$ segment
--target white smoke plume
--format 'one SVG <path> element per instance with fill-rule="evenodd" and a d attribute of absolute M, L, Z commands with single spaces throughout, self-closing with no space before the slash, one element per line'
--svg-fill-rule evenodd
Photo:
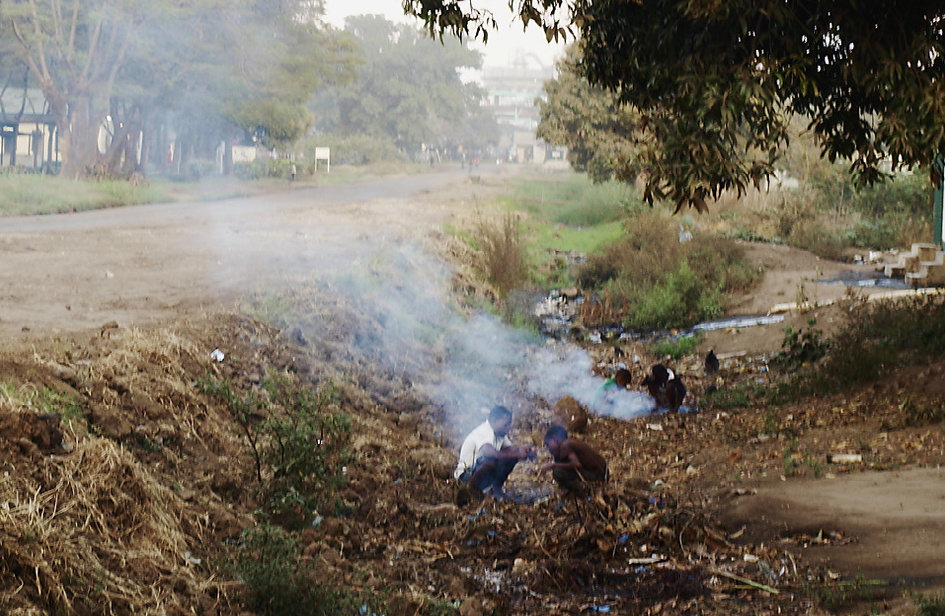
<path fill-rule="evenodd" d="M 552 402 L 569 395 L 597 415 L 614 417 L 626 420 L 651 413 L 654 409 L 654 401 L 647 393 L 620 389 L 615 387 L 604 389 L 605 379 L 593 374 L 593 359 L 583 348 L 567 344 L 560 344 L 554 348 L 546 346 L 539 348 L 529 356 L 527 381 L 531 392 Z"/>
<path fill-rule="evenodd" d="M 569 395 L 598 415 L 629 419 L 652 412 L 652 400 L 646 393 L 614 389 L 603 390 L 605 379 L 594 374 L 592 358 L 584 349 L 561 342 L 552 348 L 536 333 L 508 327 L 497 316 L 483 312 L 467 315 L 451 301 L 451 272 L 438 260 L 413 247 L 399 246 L 396 250 L 361 263 L 369 272 L 351 273 L 332 282 L 333 291 L 347 293 L 363 318 L 362 330 L 352 335 L 357 351 L 407 379 L 448 412 L 452 425 L 448 432 L 459 439 L 469 428 L 484 419 L 481 410 L 500 403 L 514 411 L 529 406 L 537 395 L 552 404 Z"/>

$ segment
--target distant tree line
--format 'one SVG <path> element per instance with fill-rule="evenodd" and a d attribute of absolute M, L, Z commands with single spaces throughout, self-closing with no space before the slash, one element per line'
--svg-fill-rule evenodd
<path fill-rule="evenodd" d="M 68 4 L 58 0 L 0 3 L 0 77 L 41 89 L 57 127 L 63 174 L 70 177 L 125 177 L 153 166 L 184 174 L 192 158 L 213 159 L 222 142 L 225 171 L 232 168 L 231 144 L 247 137 L 259 145 L 285 152 L 316 126 L 336 132 L 386 136 L 401 149 L 441 138 L 458 138 L 457 127 L 467 127 L 466 116 L 478 109 L 477 90 L 459 80 L 458 68 L 478 66 L 478 55 L 459 43 L 436 44 L 411 29 L 368 17 L 351 20 L 344 32 L 324 24 L 322 0 L 200 0 L 184 3 L 167 0 L 85 0 Z"/>
<path fill-rule="evenodd" d="M 447 36 L 442 42 L 428 38 L 421 29 L 409 25 L 395 24 L 377 15 L 360 15 L 346 19 L 344 32 L 352 37 L 359 46 L 358 61 L 354 79 L 327 87 L 318 93 L 313 109 L 318 133 L 336 139 L 357 136 L 369 138 L 379 156 L 393 149 L 405 155 L 415 155 L 425 147 L 455 153 L 460 147 L 478 151 L 498 142 L 498 127 L 492 113 L 480 104 L 486 95 L 481 85 L 463 76 L 481 68 L 482 55 L 455 39 Z M 365 146 L 358 154 L 367 159 L 372 155 Z"/>

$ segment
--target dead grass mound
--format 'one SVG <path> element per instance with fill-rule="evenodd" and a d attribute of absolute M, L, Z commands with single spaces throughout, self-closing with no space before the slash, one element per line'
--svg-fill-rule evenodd
<path fill-rule="evenodd" d="M 181 518 L 187 515 L 179 498 L 141 466 L 128 451 L 107 439 L 91 439 L 81 442 L 73 454 L 45 461 L 40 482 L 20 476 L 6 475 L 0 481 L 3 504 L 0 508 L 0 567 L 10 573 L 0 595 L 0 604 L 5 610 L 39 608 L 49 613 L 122 614 L 189 614 L 191 605 L 199 605 L 209 587 L 194 571 L 201 561 L 190 553 L 193 541 L 182 532 Z"/>

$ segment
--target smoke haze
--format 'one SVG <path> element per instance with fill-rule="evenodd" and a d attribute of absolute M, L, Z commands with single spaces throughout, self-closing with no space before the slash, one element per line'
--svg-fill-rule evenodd
<path fill-rule="evenodd" d="M 652 412 L 652 399 L 643 392 L 601 389 L 606 379 L 593 374 L 593 359 L 583 348 L 559 342 L 551 346 L 533 332 L 511 328 L 494 315 L 481 312 L 465 313 L 451 298 L 451 271 L 440 261 L 407 244 L 387 248 L 367 261 L 361 260 L 350 273 L 334 277 L 330 285 L 359 315 L 357 331 L 348 332 L 349 350 L 417 388 L 445 410 L 451 424 L 448 434 L 458 440 L 474 425 L 484 420 L 481 410 L 499 403 L 515 411 L 531 407 L 538 396 L 552 404 L 569 395 L 597 415 L 628 419 Z"/>

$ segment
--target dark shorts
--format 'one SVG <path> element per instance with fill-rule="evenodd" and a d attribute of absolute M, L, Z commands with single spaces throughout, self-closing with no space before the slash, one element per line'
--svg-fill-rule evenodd
<path fill-rule="evenodd" d="M 554 469 L 552 474 L 555 481 L 560 487 L 569 492 L 580 494 L 586 490 L 588 483 L 601 483 L 607 480 L 607 473 L 601 474 L 595 473 L 591 473 L 585 470 L 581 471 L 573 469 Z"/>
<path fill-rule="evenodd" d="M 470 487 L 479 490 L 484 490 L 490 487 L 501 487 L 519 460 L 495 459 L 480 457 L 472 468 L 465 469 L 458 479 L 461 484 L 469 484 L 475 475 L 476 480 Z"/>

